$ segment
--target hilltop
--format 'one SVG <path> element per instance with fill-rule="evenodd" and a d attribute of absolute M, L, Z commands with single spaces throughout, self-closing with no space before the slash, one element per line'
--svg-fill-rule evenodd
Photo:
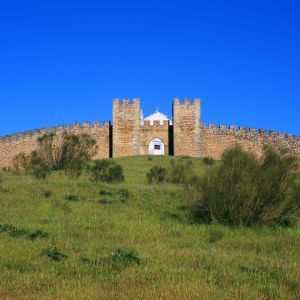
<path fill-rule="evenodd" d="M 185 208 L 196 195 L 180 186 L 171 184 L 155 185 L 147 185 L 146 174 L 153 165 L 158 164 L 167 166 L 171 158 L 167 156 L 155 157 L 139 156 L 127 158 L 123 157 L 115 160 L 124 168 L 125 182 L 120 184 L 101 184 L 91 181 L 87 174 L 72 180 L 65 176 L 62 171 L 55 171 L 45 180 L 37 180 L 28 175 L 14 175 L 8 172 L 3 173 L 0 187 L 0 298 L 29 299 L 69 299 L 73 298 L 86 299 L 136 299 L 261 298 L 299 298 L 300 282 L 299 262 L 300 235 L 299 228 L 232 228 L 219 225 L 205 225 L 194 222 Z M 204 174 L 208 166 L 199 158 L 192 159 L 197 175 Z"/>

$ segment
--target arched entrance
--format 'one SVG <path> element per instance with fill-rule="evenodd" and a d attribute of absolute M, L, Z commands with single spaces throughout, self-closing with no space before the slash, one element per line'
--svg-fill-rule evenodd
<path fill-rule="evenodd" d="M 161 139 L 157 138 L 156 138 L 152 140 L 149 145 L 149 154 L 152 155 L 163 155 L 165 154 L 164 145 L 163 141 Z"/>

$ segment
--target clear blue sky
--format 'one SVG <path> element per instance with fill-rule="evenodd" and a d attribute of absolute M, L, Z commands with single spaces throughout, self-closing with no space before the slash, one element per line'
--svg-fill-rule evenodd
<path fill-rule="evenodd" d="M 77 1 L 51 0 L 27 1 L 1 0 L 0 8 L 0 135 L 37 128 L 83 121 L 110 120 L 112 97 L 140 97 L 145 114 L 153 112 L 157 104 L 160 110 L 170 116 L 172 99 L 176 97 L 200 97 L 202 101 L 202 121 L 218 123 L 242 125 L 283 131 L 300 135 L 300 1 L 207 1 L 141 1 Z"/>

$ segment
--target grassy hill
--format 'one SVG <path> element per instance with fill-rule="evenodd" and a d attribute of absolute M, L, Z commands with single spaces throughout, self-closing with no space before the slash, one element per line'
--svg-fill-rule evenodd
<path fill-rule="evenodd" d="M 0 185 L 0 299 L 182 299 L 207 299 L 300 298 L 300 228 L 230 228 L 218 225 L 203 225 L 194 223 L 184 208 L 196 195 L 179 185 L 164 184 L 159 186 L 147 184 L 146 173 L 155 164 L 169 165 L 169 157 L 134 157 L 118 159 L 125 171 L 125 183 L 111 185 L 92 182 L 86 174 L 75 180 L 68 179 L 62 172 L 53 172 L 47 180 L 36 180 L 29 176 L 4 173 Z M 198 174 L 203 174 L 207 168 L 200 159 L 193 159 L 195 169 Z"/>

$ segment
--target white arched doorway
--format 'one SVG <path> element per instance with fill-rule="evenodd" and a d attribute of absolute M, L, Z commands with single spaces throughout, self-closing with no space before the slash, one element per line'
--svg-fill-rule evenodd
<path fill-rule="evenodd" d="M 165 154 L 164 145 L 163 141 L 161 139 L 157 138 L 156 138 L 152 140 L 149 145 L 149 154 L 152 155 L 163 155 Z"/>

